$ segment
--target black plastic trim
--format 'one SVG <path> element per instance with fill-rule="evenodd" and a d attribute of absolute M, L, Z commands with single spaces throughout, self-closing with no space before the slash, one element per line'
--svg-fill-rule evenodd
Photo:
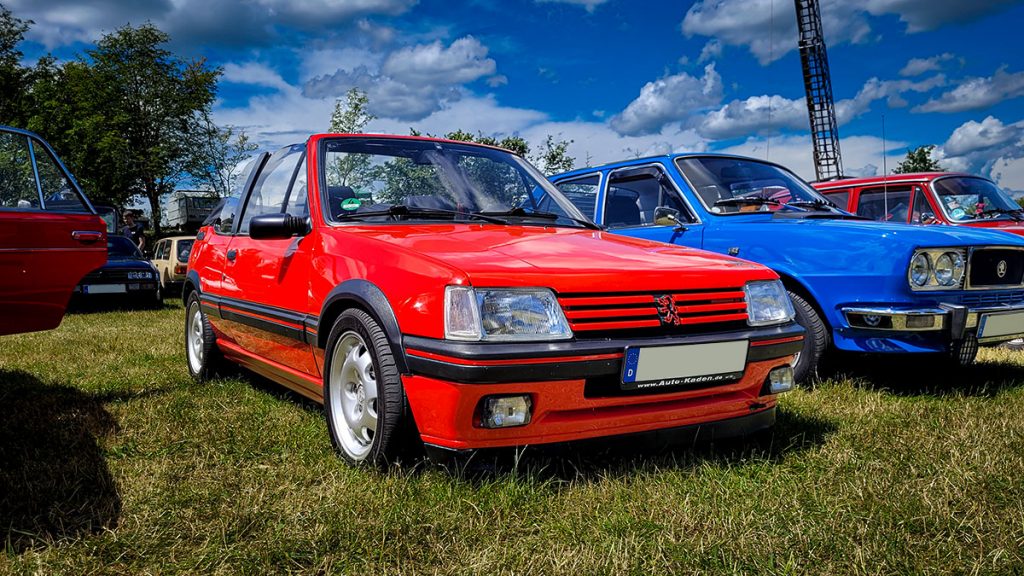
<path fill-rule="evenodd" d="M 350 300 L 357 303 L 371 314 L 385 331 L 399 370 L 403 374 L 410 373 L 401 331 L 395 314 L 387 298 L 379 287 L 366 280 L 360 279 L 343 281 L 331 291 L 324 300 L 318 322 L 322 322 L 326 318 L 333 305 L 340 301 Z M 326 347 L 332 326 L 316 326 L 318 331 L 314 342 L 317 347 L 322 349 Z"/>
<path fill-rule="evenodd" d="M 617 374 L 621 371 L 621 359 L 614 359 L 536 364 L 516 364 L 489 366 L 455 364 L 437 360 L 408 355 L 407 359 L 412 372 L 433 378 L 462 383 L 485 384 L 555 380 L 570 380 Z"/>
<path fill-rule="evenodd" d="M 205 308 L 214 310 L 217 317 L 236 322 L 275 334 L 297 340 L 306 343 L 311 343 L 311 337 L 307 335 L 306 327 L 310 324 L 308 315 L 293 311 L 265 305 L 230 298 L 201 294 L 200 298 Z M 228 306 L 238 310 L 226 310 L 221 306 Z M 263 316 L 264 318 L 257 317 L 253 315 Z"/>

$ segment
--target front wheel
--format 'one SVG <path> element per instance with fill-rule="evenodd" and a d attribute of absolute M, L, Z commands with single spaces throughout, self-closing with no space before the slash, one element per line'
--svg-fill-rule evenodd
<path fill-rule="evenodd" d="M 407 404 L 398 369 L 385 332 L 370 315 L 360 310 L 353 309 L 342 312 L 331 330 L 325 355 L 324 378 L 324 399 L 325 415 L 332 444 L 342 457 L 352 464 L 370 463 L 382 467 L 395 460 L 402 450 L 402 432 L 409 424 Z"/>
<path fill-rule="evenodd" d="M 216 345 L 216 337 L 212 327 L 202 311 L 198 294 L 194 291 L 189 297 L 186 309 L 185 332 L 185 343 L 187 364 L 189 372 L 193 379 L 201 382 L 209 379 L 226 368 L 227 364 Z"/>
<path fill-rule="evenodd" d="M 822 361 L 828 348 L 829 338 L 828 328 L 812 305 L 800 295 L 790 290 L 789 295 L 792 301 L 796 314 L 796 322 L 806 329 L 801 351 L 797 355 L 794 365 L 794 378 L 797 383 L 803 383 L 813 376 L 817 375 L 818 366 Z"/>

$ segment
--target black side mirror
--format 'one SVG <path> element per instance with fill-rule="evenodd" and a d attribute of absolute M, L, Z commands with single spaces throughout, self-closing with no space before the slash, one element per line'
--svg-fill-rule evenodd
<path fill-rule="evenodd" d="M 309 233 L 309 224 L 306 218 L 295 217 L 285 213 L 275 213 L 273 214 L 264 214 L 253 217 L 249 226 L 249 234 L 252 239 L 282 239 L 289 238 L 295 235 L 304 235 Z"/>

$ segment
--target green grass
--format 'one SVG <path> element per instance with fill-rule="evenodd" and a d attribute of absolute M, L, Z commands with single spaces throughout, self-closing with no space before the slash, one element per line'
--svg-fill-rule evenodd
<path fill-rule="evenodd" d="M 521 457 L 478 458 L 451 470 L 419 465 L 382 473 L 347 467 L 332 453 L 319 407 L 248 374 L 198 386 L 187 377 L 181 343 L 183 315 L 180 307 L 157 311 L 75 314 L 54 332 L 0 338 L 0 528 L 5 536 L 0 573 L 380 573 L 649 574 L 721 572 L 778 573 L 1024 573 L 1024 353 L 984 349 L 978 366 L 963 373 L 919 372 L 861 359 L 857 375 L 842 375 L 782 398 L 778 424 L 771 438 L 665 451 L 573 447 L 556 453 L 529 448 Z"/>

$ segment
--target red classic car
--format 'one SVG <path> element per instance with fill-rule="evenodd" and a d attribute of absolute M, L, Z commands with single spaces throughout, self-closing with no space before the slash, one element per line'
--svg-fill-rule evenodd
<path fill-rule="evenodd" d="M 75 181 L 46 142 L 33 133 L 0 125 L 0 335 L 52 329 L 60 324 L 74 288 L 87 273 L 103 265 L 106 260 L 106 228 Z"/>
<path fill-rule="evenodd" d="M 883 177 L 858 178 L 814 183 L 814 187 L 843 209 L 875 220 L 916 224 L 944 224 L 996 229 L 1024 235 L 1024 213 L 1016 202 L 990 180 L 974 175 L 959 173 L 934 172 L 899 174 Z"/>
<path fill-rule="evenodd" d="M 590 222 L 530 164 L 506 150 L 460 142 L 413 137 L 325 134 L 253 160 L 238 198 L 225 200 L 202 227 L 194 244 L 184 287 L 186 363 L 194 378 L 207 378 L 226 360 L 239 364 L 323 403 L 332 443 L 349 462 L 387 463 L 410 438 L 432 449 L 458 450 L 546 443 L 699 425 L 703 434 L 735 435 L 766 428 L 775 421 L 776 394 L 792 388 L 791 361 L 801 347 L 803 330 L 793 322 L 793 309 L 776 274 L 765 267 L 729 257 L 609 234 Z"/>

